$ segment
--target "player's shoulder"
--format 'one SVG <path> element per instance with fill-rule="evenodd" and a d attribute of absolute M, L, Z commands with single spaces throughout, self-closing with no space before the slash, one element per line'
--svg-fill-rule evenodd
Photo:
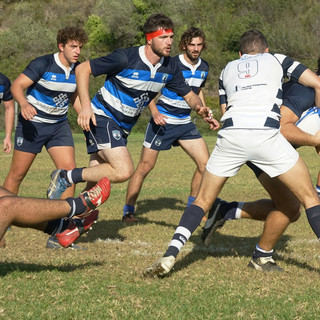
<path fill-rule="evenodd" d="M 8 83 L 10 84 L 10 81 L 8 77 L 2 73 L 0 71 L 0 85 L 3 84 L 1 85 Z"/>

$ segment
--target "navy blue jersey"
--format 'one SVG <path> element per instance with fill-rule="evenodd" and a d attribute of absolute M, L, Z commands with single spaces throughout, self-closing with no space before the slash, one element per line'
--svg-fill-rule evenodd
<path fill-rule="evenodd" d="M 283 84 L 282 88 L 283 90 L 283 100 L 282 104 L 287 107 L 291 110 L 296 114 L 299 119 L 303 112 L 315 105 L 315 93 L 314 89 L 295 82 L 290 81 Z"/>
<path fill-rule="evenodd" d="M 0 73 L 0 104 L 2 100 L 4 101 L 8 101 L 13 99 L 13 97 L 10 90 L 11 84 L 10 80 L 4 75 L 5 74 Z"/>
<path fill-rule="evenodd" d="M 181 96 L 186 96 L 192 89 L 186 84 L 183 76 L 175 60 L 170 57 L 162 57 L 160 61 L 157 65 L 153 66 L 145 56 L 145 46 L 114 50 L 116 51 L 104 57 L 91 60 L 90 63 L 92 74 L 96 76 L 103 74 L 108 74 L 104 84 L 92 100 L 92 105 L 94 113 L 112 118 L 118 125 L 129 133 L 143 110 L 149 103 L 161 90 L 164 86 Z"/>
<path fill-rule="evenodd" d="M 157 102 L 157 106 L 160 113 L 169 117 L 166 119 L 167 123 L 174 124 L 182 124 L 190 122 L 191 118 L 190 115 L 191 109 L 185 100 L 175 92 L 170 90 L 166 85 L 161 91 L 162 94 Z M 178 55 L 173 58 L 176 62 L 181 70 L 185 80 L 191 88 L 196 94 L 199 94 L 200 88 L 204 87 L 208 75 L 209 67 L 207 62 L 199 58 L 198 63 L 194 66 L 188 63 L 185 59 L 183 54 Z"/>
<path fill-rule="evenodd" d="M 27 95 L 26 97 L 29 103 L 34 106 L 37 111 L 37 115 L 31 121 L 39 122 L 52 123 L 66 119 L 67 115 L 70 98 L 76 90 L 75 68 L 79 63 L 74 64 L 68 69 L 59 61 L 58 53 L 55 53 L 39 57 L 30 62 L 22 73 L 32 80 L 35 83 L 27 89 Z"/>

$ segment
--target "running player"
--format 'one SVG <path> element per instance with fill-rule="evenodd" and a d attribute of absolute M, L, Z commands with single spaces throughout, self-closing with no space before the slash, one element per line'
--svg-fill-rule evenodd
<path fill-rule="evenodd" d="M 57 45 L 60 52 L 39 57 L 33 60 L 17 78 L 13 83 L 11 88 L 13 96 L 20 106 L 21 110 L 15 134 L 15 144 L 11 166 L 3 186 L 12 193 L 18 194 L 20 186 L 37 155 L 45 146 L 56 167 L 60 169 L 72 169 L 76 166 L 75 162 L 74 143 L 67 117 L 69 102 L 73 103 L 74 108 L 79 112 L 81 107 L 76 88 L 75 69 L 79 64 L 78 60 L 83 46 L 87 40 L 87 36 L 84 30 L 78 27 L 67 27 L 58 31 L 57 38 Z M 54 248 L 58 245 L 55 238 L 49 238 L 47 248 Z M 74 195 L 74 185 L 61 197 L 66 198 Z M 25 97 L 24 90 L 28 90 Z"/>
<path fill-rule="evenodd" d="M 4 74 L 0 73 L 0 104 L 2 100 L 5 110 L 5 137 L 3 143 L 3 149 L 5 153 L 10 154 L 12 147 L 12 132 L 14 124 L 14 102 L 13 97 L 10 90 L 11 85 L 10 81 Z M 0 248 L 5 247 L 5 239 L 0 240 Z"/>
<path fill-rule="evenodd" d="M 280 133 L 280 111 L 283 76 L 289 77 L 293 81 L 302 83 L 315 89 L 316 95 L 316 104 L 320 106 L 320 80 L 317 75 L 301 64 L 284 55 L 268 53 L 268 46 L 267 41 L 261 31 L 251 30 L 243 34 L 240 40 L 240 59 L 229 62 L 221 73 L 219 84 L 220 105 L 226 104 L 226 111 L 221 119 L 223 126 L 218 135 L 216 145 L 207 164 L 201 183 L 199 192 L 194 203 L 185 210 L 170 244 L 163 257 L 144 270 L 144 276 L 161 276 L 170 272 L 174 265 L 177 256 L 183 246 L 200 223 L 204 215 L 212 206 L 215 200 L 228 178 L 235 175 L 248 160 L 265 172 L 271 177 L 286 185 L 289 190 L 296 195 L 304 207 L 310 224 L 317 237 L 320 238 L 320 201 L 316 191 L 312 184 L 307 168 L 298 153 Z"/>
<path fill-rule="evenodd" d="M 193 122 L 191 122 L 191 109 L 182 97 L 165 87 L 161 90 L 161 94 L 156 106 L 154 100 L 149 105 L 152 115 L 145 134 L 145 138 L 138 165 L 128 184 L 126 199 L 126 204 L 123 209 L 123 216 L 122 220 L 128 222 L 137 222 L 138 220 L 135 215 L 135 204 L 142 187 L 143 182 L 146 177 L 154 167 L 156 163 L 159 151 L 164 150 L 168 150 L 173 146 L 181 146 L 186 153 L 193 159 L 197 166 L 191 184 L 191 189 L 187 206 L 193 202 L 198 191 L 202 175 L 209 157 L 207 145 Z M 199 95 L 203 105 L 206 106 L 202 88 L 204 87 L 209 68 L 207 62 L 200 58 L 202 50 L 206 48 L 205 35 L 203 31 L 199 28 L 191 27 L 183 33 L 179 45 L 179 49 L 184 53 L 174 57 L 186 81 L 195 93 Z"/>
<path fill-rule="evenodd" d="M 142 46 L 116 50 L 109 55 L 82 63 L 76 70 L 77 83 L 82 109 L 78 117 L 78 123 L 84 131 L 86 138 L 87 150 L 90 155 L 90 165 L 86 168 L 78 168 L 71 170 L 57 170 L 52 173 L 52 178 L 48 191 L 48 195 L 58 197 L 70 184 L 87 181 L 86 190 L 94 182 L 106 175 L 112 183 L 119 183 L 125 181 L 131 177 L 134 168 L 131 156 L 126 146 L 129 133 L 144 109 L 156 96 L 165 85 L 170 90 L 183 97 L 191 108 L 204 118 L 211 128 L 216 128 L 220 125 L 217 120 L 211 118 L 211 112 L 209 108 L 202 105 L 201 100 L 185 82 L 184 78 L 175 60 L 169 57 L 174 34 L 174 26 L 171 19 L 162 14 L 153 14 L 146 21 L 144 25 L 144 33 L 146 37 L 146 45 Z M 105 83 L 91 101 L 89 95 L 89 79 L 91 74 L 95 76 L 107 74 Z"/>

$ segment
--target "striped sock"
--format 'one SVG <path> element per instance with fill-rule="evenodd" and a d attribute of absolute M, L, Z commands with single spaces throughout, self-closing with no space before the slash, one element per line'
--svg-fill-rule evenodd
<path fill-rule="evenodd" d="M 194 205 L 190 205 L 190 206 L 186 208 L 182 216 L 178 226 L 173 237 L 165 254 L 164 253 L 164 257 L 173 255 L 171 256 L 177 257 L 178 254 L 191 235 L 196 229 L 200 225 L 201 221 L 204 216 L 204 210 L 198 206 Z"/>

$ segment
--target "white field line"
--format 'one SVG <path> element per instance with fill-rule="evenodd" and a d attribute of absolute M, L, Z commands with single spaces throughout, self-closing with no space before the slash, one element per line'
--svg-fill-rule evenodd
<path fill-rule="evenodd" d="M 131 253 L 132 255 L 147 256 L 155 256 L 160 257 L 163 255 L 169 244 L 169 242 L 163 243 L 163 251 L 155 251 L 152 249 L 154 245 L 154 242 L 136 241 L 125 241 L 118 239 L 113 239 L 109 238 L 103 239 L 99 238 L 95 241 L 118 246 L 121 245 L 128 247 L 128 246 L 132 247 Z M 204 252 L 208 252 L 208 254 L 217 254 L 226 253 L 231 254 L 229 253 L 235 249 L 230 246 L 215 247 L 212 245 L 207 248 L 203 246 L 196 245 L 188 241 L 187 243 L 181 250 L 182 253 L 188 253 L 192 251 Z M 303 255 L 293 252 L 283 254 L 279 251 L 275 251 L 277 255 L 284 259 L 289 258 L 296 259 L 300 261 L 305 261 L 309 259 L 320 259 L 320 254 Z M 319 240 L 315 239 L 307 240 L 309 239 L 299 239 L 287 241 L 292 248 L 296 245 L 310 244 L 315 245 L 319 243 Z M 253 252 L 254 248 L 252 245 L 242 245 L 241 249 L 250 250 Z M 236 257 L 236 252 L 234 254 Z"/>

